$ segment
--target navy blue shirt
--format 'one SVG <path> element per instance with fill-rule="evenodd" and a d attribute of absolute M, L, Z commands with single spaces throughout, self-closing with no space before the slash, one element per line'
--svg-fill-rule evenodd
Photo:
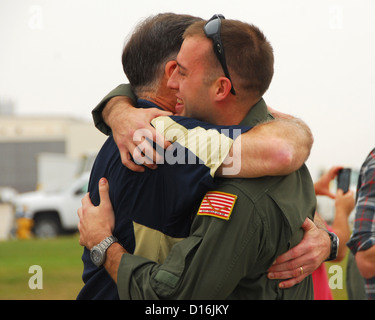
<path fill-rule="evenodd" d="M 166 130 L 173 133 L 170 127 L 177 128 L 176 139 L 172 147 L 164 152 L 164 164 L 158 164 L 156 171 L 146 168 L 145 172 L 141 173 L 131 171 L 122 164 L 120 154 L 112 136 L 107 139 L 98 154 L 92 169 L 88 189 L 92 203 L 96 206 L 100 203 L 98 187 L 98 182 L 102 177 L 106 177 L 109 183 L 109 194 L 115 214 L 115 226 L 113 234 L 130 254 L 135 252 L 136 240 L 134 229 L 134 223 L 160 232 L 168 237 L 177 238 L 188 237 L 192 219 L 205 193 L 215 187 L 214 173 L 221 163 L 212 166 L 208 165 L 209 159 L 201 144 L 197 147 L 191 140 L 190 132 L 198 129 L 196 136 L 202 137 L 208 130 L 221 133 L 232 142 L 238 135 L 250 129 L 250 127 L 230 126 L 217 126 L 208 124 L 186 117 L 174 116 L 170 117 L 161 117 L 167 120 Z M 118 299 L 117 287 L 115 283 L 103 267 L 98 268 L 91 262 L 89 251 L 85 248 L 82 257 L 84 268 L 82 278 L 85 284 L 78 296 L 77 299 Z M 138 107 L 147 108 L 157 106 L 147 100 L 138 100 Z M 208 145 L 219 143 L 210 141 Z M 224 148 L 224 155 L 229 150 L 230 144 L 228 150 Z"/>

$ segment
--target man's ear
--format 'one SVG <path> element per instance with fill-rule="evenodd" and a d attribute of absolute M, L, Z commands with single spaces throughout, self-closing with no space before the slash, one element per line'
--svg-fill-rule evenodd
<path fill-rule="evenodd" d="M 224 77 L 221 77 L 217 79 L 215 85 L 216 85 L 215 90 L 216 99 L 219 101 L 224 99 L 230 94 L 231 86 L 231 82 L 228 78 Z"/>
<path fill-rule="evenodd" d="M 168 62 L 167 62 L 165 66 L 165 74 L 167 78 L 168 79 L 169 79 L 176 68 L 177 66 L 177 62 L 173 60 L 172 60 Z"/>

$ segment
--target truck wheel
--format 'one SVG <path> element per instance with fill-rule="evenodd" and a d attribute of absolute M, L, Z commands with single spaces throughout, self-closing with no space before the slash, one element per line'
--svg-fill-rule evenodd
<path fill-rule="evenodd" d="M 37 219 L 34 226 L 33 230 L 36 237 L 41 238 L 52 238 L 58 236 L 60 232 L 60 227 L 59 223 L 56 219 L 50 218 L 43 218 L 41 219 Z"/>

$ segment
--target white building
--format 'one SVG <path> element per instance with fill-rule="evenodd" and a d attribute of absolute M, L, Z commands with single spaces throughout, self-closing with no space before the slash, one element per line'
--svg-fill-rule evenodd
<path fill-rule="evenodd" d="M 45 178 L 45 173 L 49 170 L 43 170 L 40 163 L 45 163 L 47 158 L 52 159 L 60 159 L 60 164 L 62 163 L 61 159 L 66 159 L 66 162 L 76 163 L 78 165 L 83 158 L 98 152 L 106 137 L 95 128 L 92 121 L 84 121 L 66 117 L 23 117 L 8 115 L 0 115 L 0 187 L 11 187 L 15 189 L 19 192 L 31 191 L 36 189 L 41 183 L 41 177 Z M 68 179 L 69 175 L 66 171 L 67 166 L 62 167 L 58 165 L 59 161 L 55 161 L 57 166 L 54 170 L 57 177 L 61 177 L 61 181 Z"/>

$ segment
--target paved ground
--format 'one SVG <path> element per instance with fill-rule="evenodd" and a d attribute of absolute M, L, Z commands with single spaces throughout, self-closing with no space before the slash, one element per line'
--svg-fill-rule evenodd
<path fill-rule="evenodd" d="M 12 227 L 13 227 L 14 221 L 14 216 L 13 211 L 11 206 L 7 204 L 0 204 L 0 240 L 5 240 L 9 238 L 9 234 Z"/>

